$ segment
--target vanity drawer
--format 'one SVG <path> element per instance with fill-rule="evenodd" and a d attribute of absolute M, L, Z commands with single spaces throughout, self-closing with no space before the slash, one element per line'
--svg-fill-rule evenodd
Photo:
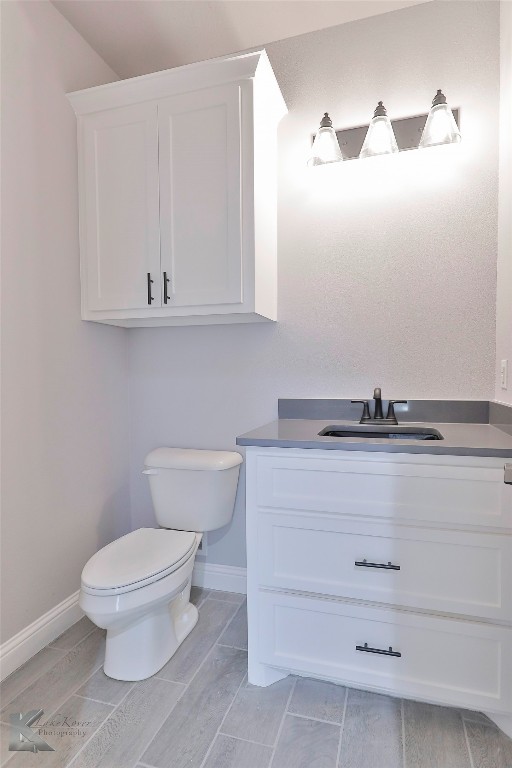
<path fill-rule="evenodd" d="M 512 619 L 512 541 L 511 535 L 415 528 L 308 514 L 294 514 L 284 511 L 280 513 L 258 513 L 258 584 L 265 586 L 378 602 L 425 610 L 507 621 Z"/>
<path fill-rule="evenodd" d="M 259 660 L 271 666 L 330 679 L 350 685 L 368 687 L 382 692 L 492 712 L 508 712 L 512 707 L 512 666 L 511 629 L 453 619 L 444 619 L 391 610 L 269 592 L 260 592 L 258 596 Z"/>
<path fill-rule="evenodd" d="M 257 509 L 285 509 L 393 519 L 407 521 L 421 521 L 446 526 L 458 524 L 512 529 L 512 485 L 504 484 L 504 459 L 484 457 L 444 456 L 421 454 L 396 454 L 337 451 L 282 449 L 271 451 L 257 452 L 251 459 L 254 464 L 252 472 L 248 474 L 249 498 L 253 499 Z"/>

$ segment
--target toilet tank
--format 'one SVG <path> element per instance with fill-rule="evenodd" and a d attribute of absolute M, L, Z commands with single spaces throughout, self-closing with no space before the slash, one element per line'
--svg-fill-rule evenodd
<path fill-rule="evenodd" d="M 240 466 L 243 460 L 241 455 L 235 452 L 171 448 L 162 447 L 152 451 L 146 456 L 144 474 L 148 477 L 153 504 L 157 521 L 161 527 L 172 529 L 201 532 L 205 532 L 219 528 L 230 522 L 233 514 Z"/>

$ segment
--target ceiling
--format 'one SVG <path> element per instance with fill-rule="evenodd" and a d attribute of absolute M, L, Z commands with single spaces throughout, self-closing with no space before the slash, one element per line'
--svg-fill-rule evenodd
<path fill-rule="evenodd" d="M 122 79 L 231 53 L 290 37 L 421 3 L 428 0 L 135 0 L 52 0 L 53 4 Z"/>

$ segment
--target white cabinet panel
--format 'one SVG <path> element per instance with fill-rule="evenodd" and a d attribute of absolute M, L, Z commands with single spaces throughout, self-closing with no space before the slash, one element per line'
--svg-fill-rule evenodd
<path fill-rule="evenodd" d="M 79 122 L 79 174 L 81 234 L 80 242 L 83 319 L 128 327 L 274 321 L 277 317 L 277 124 L 287 110 L 265 50 L 250 53 L 206 61 L 68 94 Z M 151 275 L 152 301 L 148 302 L 147 273 Z"/>
<path fill-rule="evenodd" d="M 258 542 L 259 583 L 264 586 L 367 600 L 432 611 L 506 621 L 512 619 L 512 537 L 463 531 L 440 531 L 387 524 L 368 523 L 302 514 L 283 513 L 258 513 Z"/>
<path fill-rule="evenodd" d="M 371 453 L 358 452 L 354 456 L 340 451 L 318 452 L 306 451 L 305 458 L 299 458 L 290 451 L 282 451 L 280 455 L 260 455 L 257 459 L 257 505 L 261 508 L 271 508 L 326 512 L 350 515 L 389 518 L 406 522 L 421 521 L 442 526 L 457 524 L 512 528 L 512 486 L 504 484 L 504 460 L 494 458 Z"/>
<path fill-rule="evenodd" d="M 483 624 L 423 616 L 353 604 L 262 591 L 258 607 L 260 661 L 275 667 L 336 679 L 344 683 L 376 689 L 386 692 L 491 711 L 506 712 L 512 708 L 512 665 L 511 630 Z M 368 652 L 364 644 L 370 649 L 399 653 L 399 657 Z"/>
<path fill-rule="evenodd" d="M 157 109 L 156 103 L 146 103 L 92 114 L 84 117 L 81 126 L 81 235 L 83 303 L 91 310 L 114 310 L 148 308 L 148 272 L 154 281 L 152 307 L 160 305 L 159 285 L 160 265 Z"/>
<path fill-rule="evenodd" d="M 240 86 L 235 83 L 172 97 L 159 103 L 161 236 L 162 240 L 162 269 L 168 276 L 169 307 L 233 304 L 242 302 L 241 186 L 241 141 Z"/>

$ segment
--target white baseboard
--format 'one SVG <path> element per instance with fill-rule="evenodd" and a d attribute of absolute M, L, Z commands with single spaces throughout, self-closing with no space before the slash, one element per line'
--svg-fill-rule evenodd
<path fill-rule="evenodd" d="M 78 604 L 79 591 L 77 591 L 17 634 L 8 640 L 0 646 L 0 680 L 4 679 L 38 652 L 81 618 L 83 614 Z"/>
<path fill-rule="evenodd" d="M 247 590 L 246 581 L 246 568 L 200 562 L 195 563 L 192 579 L 192 584 L 204 588 L 237 593 L 246 594 Z"/>

